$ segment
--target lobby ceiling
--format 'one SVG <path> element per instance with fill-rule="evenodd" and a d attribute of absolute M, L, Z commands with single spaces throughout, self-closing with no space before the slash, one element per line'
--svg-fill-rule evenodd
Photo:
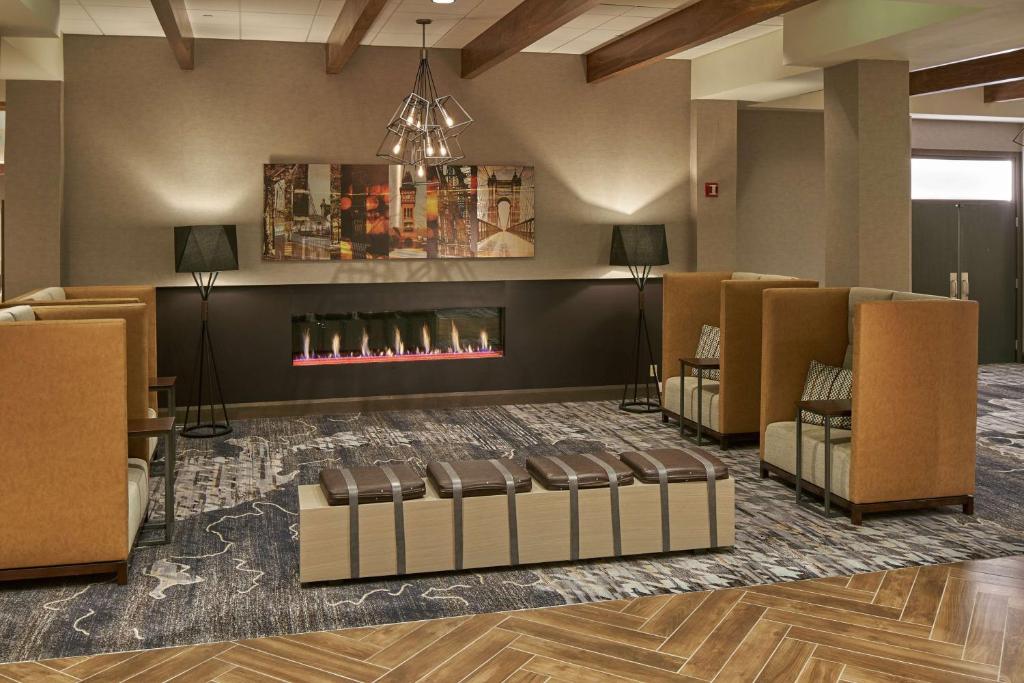
<path fill-rule="evenodd" d="M 743 23 L 740 29 L 673 54 L 671 44 L 656 58 L 691 59 L 694 98 L 768 102 L 820 91 L 823 68 L 854 59 L 905 59 L 914 70 L 1024 47 L 1024 0 L 818 0 L 764 21 Z M 347 0 L 184 0 L 192 30 L 197 38 L 325 43 Z M 432 18 L 426 34 L 428 46 L 460 50 L 468 45 L 519 6 L 524 0 L 461 0 L 445 5 L 426 0 L 388 0 L 361 39 L 361 45 L 418 47 L 422 36 L 416 18 Z M 522 48 L 525 52 L 587 55 L 592 62 L 595 52 L 647 27 L 644 40 L 655 24 L 697 0 L 603 0 L 585 12 L 536 35 L 543 36 Z M 60 0 L 60 29 L 67 34 L 164 36 L 151 0 Z"/>

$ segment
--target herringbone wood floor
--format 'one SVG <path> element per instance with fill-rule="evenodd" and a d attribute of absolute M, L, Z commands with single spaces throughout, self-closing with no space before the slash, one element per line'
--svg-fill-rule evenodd
<path fill-rule="evenodd" d="M 960 682 L 990 680 L 1024 683 L 1024 557 L 905 569 L 776 585 L 654 597 L 233 642 L 0 666 L 0 681 L 309 681 L 624 681 L 843 681 L 851 683 L 914 681 Z"/>

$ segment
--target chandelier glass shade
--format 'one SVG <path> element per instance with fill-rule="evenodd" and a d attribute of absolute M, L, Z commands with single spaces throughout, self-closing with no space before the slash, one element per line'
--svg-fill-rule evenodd
<path fill-rule="evenodd" d="M 439 96 L 429 64 L 425 34 L 429 19 L 420 19 L 416 22 L 423 27 L 423 47 L 414 85 L 411 93 L 404 98 L 387 126 L 387 131 L 376 156 L 404 165 L 415 166 L 417 176 L 421 178 L 426 175 L 426 168 L 440 166 L 460 160 L 465 157 L 458 137 L 474 121 L 457 100 L 449 95 Z"/>

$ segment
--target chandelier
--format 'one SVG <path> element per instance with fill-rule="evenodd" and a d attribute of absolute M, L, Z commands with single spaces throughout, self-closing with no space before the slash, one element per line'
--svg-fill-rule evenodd
<path fill-rule="evenodd" d="M 418 19 L 416 23 L 422 26 L 423 39 L 420 60 L 412 92 L 404 98 L 387 127 L 387 131 L 376 156 L 404 165 L 415 166 L 417 178 L 425 178 L 427 167 L 441 166 L 465 158 L 457 137 L 474 121 L 455 98 L 449 95 L 439 96 L 429 64 L 426 43 L 426 27 L 431 23 L 431 19 Z"/>

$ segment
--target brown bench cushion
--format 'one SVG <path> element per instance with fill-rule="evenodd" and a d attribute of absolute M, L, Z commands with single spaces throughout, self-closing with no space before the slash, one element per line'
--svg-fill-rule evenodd
<path fill-rule="evenodd" d="M 476 496 L 506 494 L 506 482 L 502 473 L 495 467 L 493 460 L 468 460 L 448 463 L 461 481 L 463 496 Z M 434 483 L 441 498 L 449 498 L 453 496 L 452 479 L 439 462 L 431 462 L 427 469 L 428 476 Z M 531 490 L 532 480 L 529 474 L 522 466 L 507 460 L 500 461 L 513 477 L 516 492 L 526 492 Z"/>
<path fill-rule="evenodd" d="M 669 482 L 705 481 L 707 476 L 705 466 L 690 453 L 679 449 L 650 449 L 645 452 L 662 463 L 667 471 Z M 622 461 L 631 468 L 639 480 L 645 483 L 659 483 L 658 469 L 638 452 L 625 452 L 620 454 Z M 705 452 L 701 455 L 713 464 L 716 479 L 724 479 L 729 477 L 728 468 L 718 458 Z"/>
<path fill-rule="evenodd" d="M 390 481 L 383 468 L 374 466 L 348 468 L 358 489 L 358 503 L 392 502 L 392 489 Z M 347 483 L 340 469 L 323 469 L 320 474 L 320 484 L 329 505 L 348 505 L 349 493 Z M 425 494 L 425 481 L 408 465 L 397 464 L 390 467 L 400 482 L 403 500 L 422 498 Z"/>
<path fill-rule="evenodd" d="M 600 488 L 609 486 L 608 474 L 601 466 L 582 455 L 577 454 L 555 455 L 577 474 L 579 488 Z M 526 469 L 547 489 L 554 490 L 569 489 L 569 479 L 565 471 L 547 456 L 535 456 L 527 459 Z M 594 455 L 612 467 L 619 485 L 630 485 L 633 480 L 633 471 L 612 454 L 601 452 Z"/>

